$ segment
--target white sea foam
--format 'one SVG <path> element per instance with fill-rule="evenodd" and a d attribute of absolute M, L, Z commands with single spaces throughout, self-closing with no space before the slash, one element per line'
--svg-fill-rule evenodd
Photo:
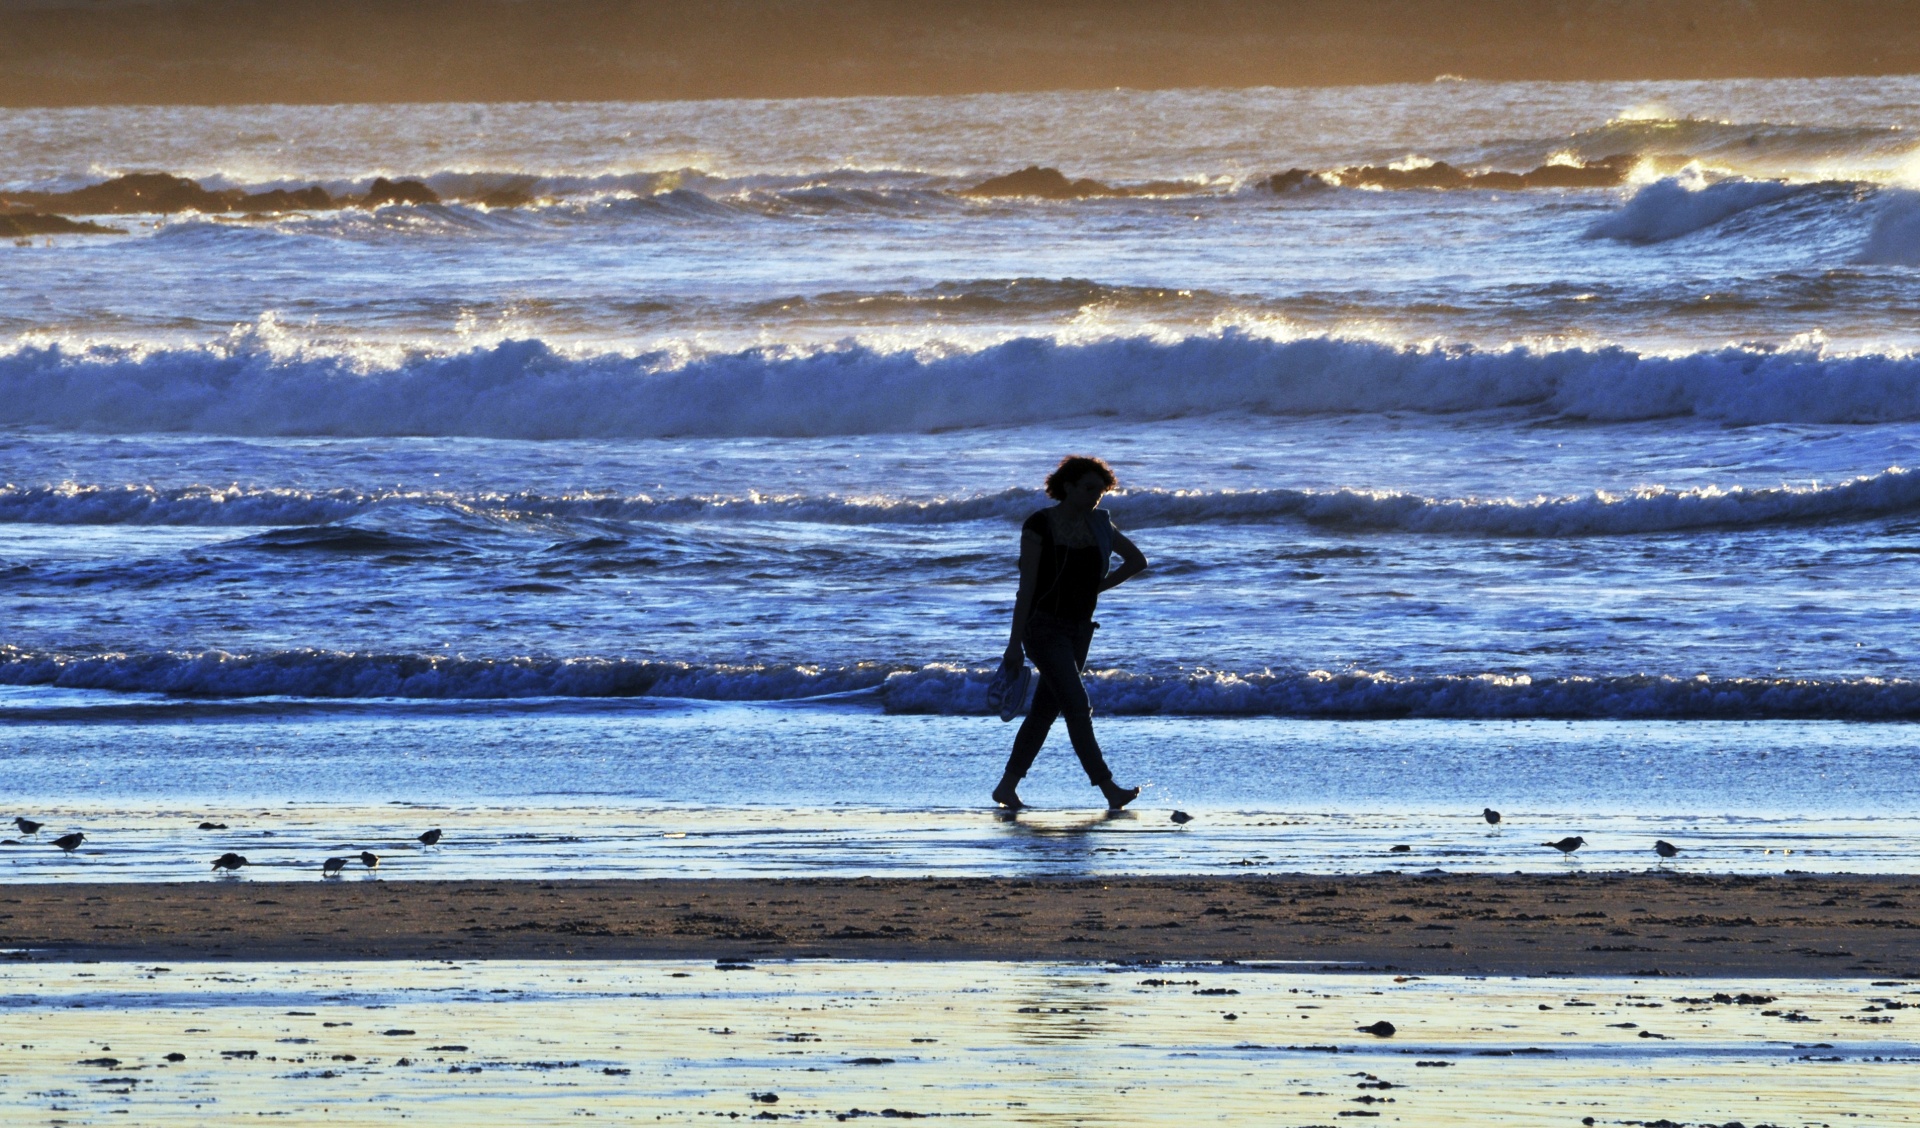
<path fill-rule="evenodd" d="M 1149 420 L 1218 412 L 1291 413 L 1456 412 L 1515 407 L 1588 420 L 1620 421 L 1692 415 L 1725 422 L 1881 422 L 1920 419 L 1920 358 L 1904 354 L 1834 355 L 1815 345 L 1781 350 L 1742 346 L 1675 356 L 1645 354 L 1618 347 L 1557 350 L 1407 346 L 1325 337 L 1281 340 L 1230 330 L 1173 340 L 1135 336 L 1074 343 L 1032 336 L 977 349 L 890 351 L 852 342 L 819 350 L 785 346 L 687 358 L 671 353 L 571 355 L 537 340 L 517 340 L 457 353 L 412 353 L 396 362 L 310 348 L 288 349 L 250 334 L 200 347 L 146 349 L 22 344 L 0 355 L 0 425 L 43 426 L 97 432 L 174 432 L 282 436 L 457 435 L 524 439 L 859 434 L 1034 423 L 1083 414 Z"/>
<path fill-rule="evenodd" d="M 1399 491 L 1267 489 L 1210 491 L 1133 490 L 1110 495 L 1106 505 L 1126 528 L 1286 521 L 1442 535 L 1545 537 L 1642 534 L 1696 528 L 1750 528 L 1781 524 L 1861 521 L 1920 510 L 1920 474 L 1897 468 L 1835 483 L 1756 488 L 1711 486 L 1680 490 L 1658 487 L 1557 497 L 1513 498 L 1437 498 Z M 933 525 L 1022 518 L 1047 502 L 1039 490 L 1013 489 L 953 498 L 776 494 L 659 496 L 621 495 L 456 494 L 413 491 L 369 492 L 191 487 L 93 486 L 65 483 L 46 487 L 0 486 L 0 522 L 73 525 L 294 526 L 327 524 L 382 510 L 428 507 L 509 520 L 532 518 L 644 522 L 767 521 L 847 525 Z"/>
<path fill-rule="evenodd" d="M 1619 210 L 1592 224 L 1586 231 L 1587 238 L 1607 238 L 1636 243 L 1664 242 L 1712 226 L 1739 212 L 1793 195 L 1803 187 L 1779 181 L 1736 178 L 1712 179 L 1696 168 L 1642 187 Z"/>
<path fill-rule="evenodd" d="M 1198 670 L 1169 676 L 1108 671 L 1089 671 L 1088 690 L 1096 710 L 1107 713 L 1224 716 L 1517 718 L 1521 717 L 1670 718 L 1815 717 L 1882 720 L 1920 718 L 1920 682 L 1884 679 L 1709 678 L 1656 675 L 1535 678 L 1495 674 L 1398 677 L 1381 671 L 1234 672 Z M 991 671 L 928 667 L 892 674 L 880 691 L 888 711 L 909 713 L 987 713 L 983 688 Z"/>
<path fill-rule="evenodd" d="M 53 654 L 0 646 L 0 685 L 217 697 L 379 698 L 424 700 L 643 697 L 728 701 L 800 700 L 852 693 L 868 695 L 891 713 L 986 714 L 990 669 L 940 663 L 911 668 L 878 665 L 701 665 L 606 658 L 498 659 L 320 651 Z M 1539 678 L 1491 674 L 1405 677 L 1370 671 L 1236 672 L 1198 670 L 1169 674 L 1141 674 L 1109 670 L 1089 672 L 1089 691 L 1096 709 L 1106 713 L 1210 716 L 1735 718 L 1814 717 L 1869 720 L 1920 719 L 1920 682 L 1886 679 L 1709 678 L 1654 675 Z"/>

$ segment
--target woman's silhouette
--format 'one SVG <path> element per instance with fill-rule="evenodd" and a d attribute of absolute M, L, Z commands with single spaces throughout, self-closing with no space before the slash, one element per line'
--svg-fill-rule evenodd
<path fill-rule="evenodd" d="M 1026 718 L 1017 734 L 1002 778 L 991 797 L 1010 810 L 1024 806 L 1015 789 L 1032 765 L 1055 718 L 1063 715 L 1075 750 L 1091 782 L 1103 791 L 1110 809 L 1119 810 L 1139 795 L 1139 788 L 1121 788 L 1114 781 L 1094 735 L 1089 702 L 1081 677 L 1094 629 L 1093 616 L 1099 594 L 1146 570 L 1147 559 L 1098 506 L 1102 495 L 1117 484 L 1112 468 L 1098 458 L 1077 455 L 1066 457 L 1046 479 L 1046 493 L 1058 503 L 1029 516 L 1022 528 L 1019 569 L 1019 587 L 1005 660 L 1009 667 L 1019 665 L 1023 648 L 1038 672 L 1039 684 Z M 1116 551 L 1123 559 L 1120 567 L 1109 572 L 1110 557 Z"/>

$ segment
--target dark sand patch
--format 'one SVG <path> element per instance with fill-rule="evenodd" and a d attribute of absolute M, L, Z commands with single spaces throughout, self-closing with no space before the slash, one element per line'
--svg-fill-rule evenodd
<path fill-rule="evenodd" d="M 789 879 L 381 882 L 0 885 L 0 947 L 48 959 L 757 958 L 815 957 L 926 960 L 1284 960 L 1425 973 L 1552 975 L 1738 975 L 1897 978 L 1920 976 L 1920 877 L 1752 877 L 1637 874 L 1486 877 L 1382 875 L 1355 877 L 1027 879 Z"/>

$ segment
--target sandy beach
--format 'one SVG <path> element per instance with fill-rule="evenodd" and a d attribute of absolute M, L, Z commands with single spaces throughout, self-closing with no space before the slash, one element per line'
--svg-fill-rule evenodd
<path fill-rule="evenodd" d="M 904 880 L 866 879 L 390 882 L 360 878 L 299 884 L 217 880 L 198 885 L 94 884 L 0 886 L 0 944 L 21 959 L 125 959 L 350 960 L 446 958 L 1017 960 L 1143 961 L 1168 960 L 1302 961 L 1326 968 L 1439 974 L 1862 977 L 1920 976 L 1913 931 L 1920 926 L 1920 877 L 1571 875 L 1488 878 L 1449 876 Z"/>

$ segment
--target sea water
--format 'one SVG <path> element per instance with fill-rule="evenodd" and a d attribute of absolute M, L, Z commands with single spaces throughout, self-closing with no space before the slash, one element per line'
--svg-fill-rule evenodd
<path fill-rule="evenodd" d="M 1372 867 L 1399 842 L 1507 868 L 1562 863 L 1540 840 L 1584 832 L 1600 865 L 1648 865 L 1654 836 L 1710 868 L 1911 866 L 1920 661 L 1913 639 L 1920 542 L 1920 78 L 1615 84 L 1445 83 L 1331 90 L 1204 90 L 712 103 L 0 110 L 0 191 L 71 189 L 129 171 L 168 171 L 216 187 L 365 189 L 375 176 L 423 179 L 445 203 L 275 214 L 97 216 L 126 234 L 19 240 L 0 259 L 0 796 L 93 839 L 71 860 L 24 838 L 9 876 L 68 874 L 115 859 L 151 875 L 224 845 L 184 835 L 205 814 L 333 810 L 313 842 L 406 840 L 430 817 L 483 841 L 599 834 L 628 872 L 945 871 Z M 985 801 L 1012 733 L 986 714 L 984 684 L 1007 639 L 1019 521 L 1044 503 L 1040 479 L 1067 452 L 1106 456 L 1122 485 L 1105 503 L 1154 566 L 1102 601 L 1088 684 L 1120 778 L 1151 785 L 1132 828 L 1159 830 L 1169 806 L 1202 814 L 1183 833 L 1049 853 L 990 819 Z M 1516 170 L 1625 153 L 1639 163 L 1611 189 L 1268 191 L 1270 173 L 1388 163 Z M 1120 199 L 974 198 L 964 188 L 1031 163 L 1155 192 Z M 689 863 L 657 844 L 687 827 L 761 826 L 746 863 Z M 1025 794 L 1054 809 L 1098 806 L 1057 733 Z M 498 863 L 564 871 L 580 850 L 438 861 L 440 875 Z M 255 862 L 307 865 L 307 853 L 250 842 Z M 1508 811 L 1507 839 L 1474 822 L 1484 804 Z"/>

